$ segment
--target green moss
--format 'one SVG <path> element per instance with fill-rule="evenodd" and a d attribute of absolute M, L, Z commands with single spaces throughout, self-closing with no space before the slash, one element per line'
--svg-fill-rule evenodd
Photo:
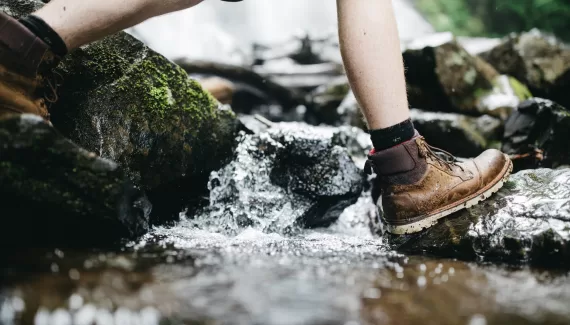
<path fill-rule="evenodd" d="M 343 97 L 347 95 L 350 90 L 350 87 L 348 83 L 342 82 L 344 83 L 339 83 L 334 85 L 326 90 L 325 94 L 337 97 Z"/>
<path fill-rule="evenodd" d="M 530 91 L 526 86 L 521 83 L 516 79 L 512 77 L 509 77 L 509 83 L 511 86 L 516 96 L 522 101 L 526 100 L 533 97 L 532 93 Z"/>
<path fill-rule="evenodd" d="M 531 172 L 526 175 L 532 180 L 536 182 L 539 182 L 540 180 L 538 176 L 534 173 Z"/>
<path fill-rule="evenodd" d="M 218 110 L 216 101 L 210 94 L 204 91 L 199 83 L 190 79 L 182 69 L 158 55 L 151 55 L 132 67 L 128 73 L 116 81 L 115 85 L 121 93 L 118 97 L 125 97 L 121 101 L 138 104 L 131 107 L 130 115 L 143 116 L 152 124 L 158 125 L 164 122 L 173 122 L 173 115 L 180 117 L 188 123 L 186 127 L 190 129 L 198 127 L 206 120 L 216 119 Z"/>
<path fill-rule="evenodd" d="M 508 190 L 512 190 L 516 188 L 517 185 L 516 182 L 509 180 L 507 180 L 504 184 L 503 188 Z"/>

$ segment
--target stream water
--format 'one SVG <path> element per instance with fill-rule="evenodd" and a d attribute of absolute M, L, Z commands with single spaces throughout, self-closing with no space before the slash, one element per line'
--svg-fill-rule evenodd
<path fill-rule="evenodd" d="M 113 250 L 41 249 L 20 251 L 12 249 L 3 249 L 0 293 L 0 323 L 51 325 L 86 324 L 331 324 L 355 325 L 360 324 L 565 324 L 570 323 L 568 274 L 521 268 L 471 264 L 458 261 L 401 255 L 387 249 L 381 237 L 366 232 L 357 214 L 345 213 L 339 222 L 327 229 L 306 230 L 291 237 L 244 228 L 234 237 L 210 231 L 193 220 L 185 218 L 173 228 L 158 227 L 143 239 Z M 368 201 L 356 205 L 369 205 Z"/>

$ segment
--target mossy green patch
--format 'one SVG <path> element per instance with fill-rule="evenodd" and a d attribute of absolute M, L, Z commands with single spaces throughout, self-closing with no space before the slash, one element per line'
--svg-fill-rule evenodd
<path fill-rule="evenodd" d="M 515 78 L 511 77 L 509 77 L 509 83 L 515 94 L 518 98 L 522 101 L 532 98 L 533 96 L 529 89 Z"/>

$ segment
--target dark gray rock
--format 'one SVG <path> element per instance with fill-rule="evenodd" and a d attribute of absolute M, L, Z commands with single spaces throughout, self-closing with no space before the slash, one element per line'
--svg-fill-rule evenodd
<path fill-rule="evenodd" d="M 567 107 L 570 107 L 570 98 L 568 94 L 570 90 L 570 49 L 554 38 L 544 34 L 537 30 L 518 34 L 513 34 L 503 39 L 502 43 L 491 50 L 480 55 L 500 72 L 513 76 L 528 86 L 535 96 L 551 99 Z"/>
<path fill-rule="evenodd" d="M 210 192 L 210 206 L 195 216 L 201 226 L 205 224 L 225 233 L 236 233 L 241 228 L 252 227 L 269 232 L 288 233 L 299 227 L 327 226 L 336 220 L 345 208 L 355 202 L 362 191 L 364 182 L 363 172 L 355 165 L 346 149 L 333 144 L 334 128 L 319 128 L 300 123 L 282 123 L 267 131 L 253 135 L 241 135 L 234 160 L 226 166 L 211 175 L 209 184 Z"/>
<path fill-rule="evenodd" d="M 118 239 L 135 237 L 143 234 L 148 230 L 149 224 L 150 204 L 142 192 L 133 186 L 116 164 L 80 148 L 65 138 L 40 118 L 32 115 L 24 115 L 0 121 L 0 195 L 1 199 L 0 210 L 4 225 L 0 228 L 0 242 L 14 244 L 56 244 L 103 243 L 108 244 Z"/>
<path fill-rule="evenodd" d="M 519 157 L 514 160 L 516 169 L 521 169 L 543 167 L 557 167 L 561 165 L 570 164 L 570 111 L 563 107 L 549 100 L 535 98 L 522 103 L 514 114 L 510 116 L 505 125 L 504 142 L 502 149 L 506 153 Z"/>
<path fill-rule="evenodd" d="M 441 148 L 454 154 L 460 157 L 473 157 L 478 155 L 486 149 L 500 147 L 500 141 L 502 134 L 503 126 L 502 121 L 496 118 L 486 115 L 479 117 L 473 117 L 455 113 L 431 112 L 415 109 L 411 109 L 411 116 L 415 127 L 427 140 L 431 145 Z"/>
<path fill-rule="evenodd" d="M 502 190 L 483 203 L 443 221 L 419 234 L 404 236 L 387 236 L 394 248 L 410 253 L 426 253 L 442 256 L 472 260 L 495 261 L 514 263 L 529 263 L 535 265 L 554 267 L 570 267 L 570 168 L 556 170 L 548 169 L 526 170 L 513 175 Z"/>
<path fill-rule="evenodd" d="M 321 86 L 311 92 L 308 96 L 309 107 L 306 116 L 306 120 L 315 125 L 323 124 L 334 125 L 346 125 L 350 120 L 350 112 L 341 108 L 341 104 L 350 91 L 350 87 L 346 76 L 342 76 L 327 84 Z"/>
<path fill-rule="evenodd" d="M 410 103 L 412 107 L 428 110 L 456 112 L 474 115 L 488 114 L 505 119 L 516 107 L 521 101 L 530 97 L 529 90 L 512 77 L 501 75 L 491 66 L 479 58 L 471 55 L 450 35 L 443 38 L 437 34 L 435 38 L 423 38 L 409 44 L 403 54 L 406 67 L 406 77 L 408 82 Z"/>

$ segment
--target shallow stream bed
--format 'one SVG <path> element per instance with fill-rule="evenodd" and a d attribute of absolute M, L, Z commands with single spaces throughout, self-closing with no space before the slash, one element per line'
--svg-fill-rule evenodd
<path fill-rule="evenodd" d="M 183 221 L 173 228 L 157 228 L 143 239 L 116 250 L 87 251 L 66 249 L 3 249 L 0 291 L 0 323 L 5 324 L 249 324 L 342 324 L 346 325 L 367 324 L 570 324 L 570 278 L 568 273 L 502 266 L 483 265 L 403 255 L 387 250 L 382 238 L 334 227 L 326 229 L 306 231 L 291 237 L 245 229 L 238 236 L 230 237 L 200 229 L 188 221 Z"/>

